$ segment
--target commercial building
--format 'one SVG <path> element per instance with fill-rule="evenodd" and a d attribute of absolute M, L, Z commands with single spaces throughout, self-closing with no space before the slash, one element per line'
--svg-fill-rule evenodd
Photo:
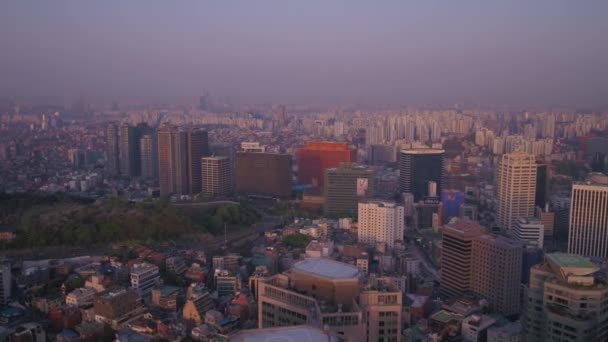
<path fill-rule="evenodd" d="M 608 176 L 600 173 L 593 173 L 587 182 L 574 184 L 572 190 L 570 213 L 568 241 L 568 252 L 584 256 L 591 256 L 604 258 L 608 258 Z"/>
<path fill-rule="evenodd" d="M 250 152 L 238 152 L 236 164 L 236 191 L 243 194 L 284 198 L 290 198 L 292 189 L 292 163 L 291 156 L 286 154 Z"/>
<path fill-rule="evenodd" d="M 511 153 L 503 155 L 497 168 L 496 187 L 497 213 L 497 224 L 502 228 L 506 230 L 511 230 L 516 219 L 521 218 L 534 217 L 536 186 L 537 166 L 534 155 L 519 151 Z"/>
<path fill-rule="evenodd" d="M 545 263 L 532 267 L 530 284 L 527 291 L 527 301 L 524 327 L 526 340 L 532 342 L 557 341 L 604 341 L 608 340 L 608 288 L 605 277 L 599 276 L 599 267 L 588 259 L 577 255 L 560 253 L 546 254 Z"/>
<path fill-rule="evenodd" d="M 540 219 L 536 218 L 517 218 L 511 231 L 511 235 L 514 239 L 523 243 L 527 245 L 537 247 L 542 249 L 544 245 L 544 224 Z"/>
<path fill-rule="evenodd" d="M 110 324 L 112 327 L 116 327 L 130 318 L 132 318 L 135 313 L 141 311 L 142 307 L 139 302 L 139 297 L 136 291 L 129 289 L 121 289 L 106 293 L 96 298 L 94 306 L 95 318 L 96 321 Z"/>
<path fill-rule="evenodd" d="M 230 194 L 231 187 L 230 170 L 230 160 L 226 157 L 212 157 L 205 157 L 201 159 L 202 185 L 202 194 L 213 197 L 226 196 Z"/>
<path fill-rule="evenodd" d="M 548 198 L 549 182 L 549 172 L 548 165 L 543 163 L 537 163 L 536 183 L 535 206 L 543 208 L 547 203 Z"/>
<path fill-rule="evenodd" d="M 68 306 L 83 307 L 88 307 L 94 305 L 95 299 L 97 292 L 92 288 L 88 288 L 78 288 L 69 293 L 66 297 L 65 301 Z"/>
<path fill-rule="evenodd" d="M 147 296 L 151 292 L 152 288 L 158 284 L 160 280 L 159 269 L 156 265 L 150 264 L 145 262 L 140 264 L 136 264 L 132 267 L 130 275 L 131 287 L 132 289 L 136 290 L 141 297 Z"/>
<path fill-rule="evenodd" d="M 186 137 L 186 159 L 187 181 L 189 194 L 197 194 L 201 192 L 202 186 L 201 158 L 209 155 L 209 150 L 208 133 L 203 130 L 195 128 L 187 128 L 184 133 Z"/>
<path fill-rule="evenodd" d="M 473 240 L 472 256 L 471 259 L 472 263 L 471 272 L 471 291 L 487 299 L 496 311 L 505 315 L 514 315 L 520 313 L 520 295 L 522 260 L 522 244 L 511 239 L 484 234 Z"/>
<path fill-rule="evenodd" d="M 415 202 L 417 202 L 428 196 L 429 182 L 436 182 L 436 193 L 441 195 L 445 181 L 445 161 L 444 157 L 445 151 L 441 149 L 409 149 L 400 151 L 398 161 L 400 174 L 399 183 L 399 191 L 402 193 L 413 193 Z"/>
<path fill-rule="evenodd" d="M 112 175 L 120 175 L 120 146 L 119 129 L 116 123 L 112 122 L 107 125 L 106 130 L 106 170 Z"/>
<path fill-rule="evenodd" d="M 462 336 L 466 341 L 475 342 L 494 341 L 488 339 L 488 329 L 495 324 L 496 324 L 496 320 L 489 316 L 483 315 L 474 314 L 467 317 L 462 321 L 461 332 Z"/>
<path fill-rule="evenodd" d="M 370 201 L 359 202 L 358 206 L 358 242 L 374 246 L 379 243 L 385 244 L 391 250 L 394 246 L 395 241 L 402 241 L 404 237 L 404 207 L 388 201 Z"/>
<path fill-rule="evenodd" d="M 206 289 L 198 287 L 194 284 L 192 284 L 189 289 L 189 294 L 187 297 L 186 303 L 182 309 L 182 317 L 186 320 L 192 321 L 197 325 L 203 324 L 204 319 L 204 314 L 208 311 L 214 308 L 214 304 L 210 294 Z"/>
<path fill-rule="evenodd" d="M 460 220 L 453 220 L 442 228 L 443 239 L 442 246 L 440 292 L 442 296 L 448 298 L 460 296 L 471 289 L 472 273 L 473 241 L 479 237 L 483 232 L 482 228 L 476 221 Z"/>
<path fill-rule="evenodd" d="M 369 146 L 369 154 L 368 158 L 369 162 L 373 165 L 381 165 L 385 163 L 392 163 L 396 162 L 397 156 L 396 150 L 395 146 L 378 144 L 374 144 Z"/>
<path fill-rule="evenodd" d="M 309 184 L 315 187 L 323 187 L 325 170 L 331 168 L 337 167 L 342 163 L 352 163 L 356 162 L 356 150 L 348 148 L 348 143 L 344 142 L 308 141 L 305 147 L 298 148 L 296 153 L 297 157 L 298 171 L 298 182 L 301 184 Z"/>
<path fill-rule="evenodd" d="M 152 298 L 151 305 L 167 310 L 176 311 L 177 307 L 177 298 L 180 292 L 180 288 L 173 286 L 161 285 L 163 286 L 158 286 L 152 289 L 151 294 L 152 294 Z"/>
<path fill-rule="evenodd" d="M 366 167 L 353 164 L 343 164 L 336 168 L 330 168 L 325 171 L 325 182 L 324 193 L 325 199 L 324 210 L 325 214 L 333 216 L 346 215 L 354 216 L 358 209 L 358 202 L 373 197 L 375 193 L 375 188 L 373 170 Z"/>
<path fill-rule="evenodd" d="M 544 231 L 544 241 L 552 241 L 554 237 L 555 225 L 555 213 L 549 209 L 549 205 L 547 203 L 544 208 L 536 207 L 536 212 L 535 216 L 543 223 Z"/>
<path fill-rule="evenodd" d="M 327 332 L 319 328 L 303 325 L 299 326 L 279 327 L 273 328 L 240 330 L 233 335 L 229 336 L 228 341 L 233 342 L 271 341 L 309 342 L 338 342 L 339 340 L 336 335 Z"/>

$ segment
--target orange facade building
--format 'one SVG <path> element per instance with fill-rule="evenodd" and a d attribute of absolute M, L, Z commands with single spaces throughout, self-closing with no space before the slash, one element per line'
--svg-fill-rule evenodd
<path fill-rule="evenodd" d="M 323 187 L 324 179 L 324 173 L 326 169 L 338 167 L 342 163 L 352 163 L 356 162 L 356 149 L 349 149 L 347 142 L 308 141 L 305 147 L 302 147 L 297 150 L 298 172 L 298 182 L 301 184 L 309 184 L 315 187 Z"/>

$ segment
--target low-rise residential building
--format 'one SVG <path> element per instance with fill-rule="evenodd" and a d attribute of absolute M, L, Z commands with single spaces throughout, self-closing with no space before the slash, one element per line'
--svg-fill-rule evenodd
<path fill-rule="evenodd" d="M 83 307 L 81 308 L 92 306 L 94 303 L 97 292 L 93 289 L 84 287 L 85 288 L 78 288 L 69 293 L 66 297 L 66 304 L 70 306 Z"/>

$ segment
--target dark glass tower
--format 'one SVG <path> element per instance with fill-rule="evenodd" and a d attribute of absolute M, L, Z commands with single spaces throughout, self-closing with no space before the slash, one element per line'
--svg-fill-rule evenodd
<path fill-rule="evenodd" d="M 548 182 L 548 168 L 546 164 L 537 164 L 536 185 L 535 207 L 536 206 L 544 209 L 545 204 L 547 200 Z"/>
<path fill-rule="evenodd" d="M 445 151 L 441 149 L 411 149 L 409 150 L 402 150 L 399 154 L 399 161 L 398 159 L 400 173 L 399 184 L 399 191 L 402 193 L 406 192 L 413 193 L 415 202 L 425 199 L 423 198 L 428 195 L 429 182 L 435 182 L 437 186 L 436 194 L 440 194 L 444 186 L 445 176 L 445 161 L 444 157 Z"/>

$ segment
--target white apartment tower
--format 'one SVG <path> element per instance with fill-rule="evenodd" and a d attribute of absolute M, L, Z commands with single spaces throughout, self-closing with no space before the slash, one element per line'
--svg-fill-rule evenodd
<path fill-rule="evenodd" d="M 404 207 L 393 202 L 386 201 L 371 200 L 369 201 L 358 203 L 358 241 L 362 243 L 374 245 L 377 243 L 386 243 L 387 247 L 393 249 L 395 240 L 403 240 L 404 228 Z"/>
<path fill-rule="evenodd" d="M 568 247 L 568 252 L 574 254 L 585 256 L 591 256 L 604 258 L 608 258 L 608 176 L 598 173 L 592 174 L 589 182 L 574 184 L 573 186 L 571 200 Z"/>
<path fill-rule="evenodd" d="M 502 156 L 497 169 L 496 188 L 497 209 L 498 213 L 497 222 L 500 227 L 507 230 L 511 230 L 517 218 L 526 218 L 533 217 L 535 212 L 535 202 L 536 186 L 537 166 L 533 155 L 520 151 L 516 151 Z"/>

